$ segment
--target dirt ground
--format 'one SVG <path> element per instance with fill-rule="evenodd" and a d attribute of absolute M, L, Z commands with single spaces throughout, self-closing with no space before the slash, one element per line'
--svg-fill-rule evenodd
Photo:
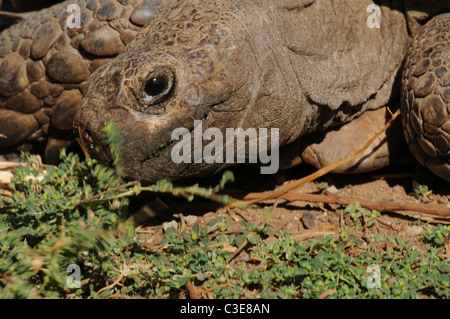
<path fill-rule="evenodd" d="M 222 206 L 208 200 L 195 200 L 191 202 L 169 196 L 156 196 L 149 198 L 147 194 L 145 200 L 140 201 L 140 211 L 135 215 L 143 224 L 137 230 L 146 233 L 146 229 L 153 229 L 161 225 L 165 228 L 172 226 L 176 228 L 191 226 L 195 223 L 206 224 L 215 217 L 229 215 L 237 222 L 243 219 L 257 225 L 267 221 L 273 232 L 283 228 L 296 240 L 305 241 L 333 233 L 337 239 L 341 227 L 354 225 L 354 222 L 345 211 L 345 206 L 341 205 L 300 201 L 276 200 L 269 200 L 253 207 L 224 209 Z M 348 198 L 352 201 L 391 202 L 401 204 L 436 205 L 450 212 L 450 184 L 433 176 L 430 172 L 413 164 L 393 167 L 370 173 L 351 175 L 326 175 L 295 190 L 295 192 Z M 421 239 L 426 224 L 450 224 L 450 217 L 444 217 L 413 211 L 383 211 L 374 227 L 350 228 L 352 234 L 366 242 L 370 242 L 373 235 L 381 232 L 388 236 L 399 236 L 419 245 L 424 242 Z M 259 175 L 257 171 L 242 167 L 233 170 L 236 179 L 234 183 L 228 184 L 225 192 L 239 199 L 250 193 L 255 193 L 277 189 L 289 182 L 303 177 L 315 171 L 309 166 L 300 166 L 268 177 Z M 217 185 L 218 177 L 200 181 L 200 185 Z M 423 194 L 416 194 L 415 190 L 419 190 L 419 185 L 427 185 L 428 190 L 422 186 Z M 271 217 L 267 219 L 269 207 L 273 207 Z M 186 185 L 192 185 L 195 181 L 185 181 Z"/>
<path fill-rule="evenodd" d="M 388 236 L 399 236 L 411 242 L 422 243 L 421 236 L 424 231 L 424 225 L 450 224 L 450 183 L 436 177 L 431 172 L 413 162 L 402 165 L 391 166 L 382 170 L 361 174 L 344 175 L 328 174 L 293 191 L 294 193 L 323 195 L 322 197 L 334 196 L 347 199 L 351 202 L 362 202 L 408 204 L 439 207 L 448 213 L 446 217 L 421 212 L 414 210 L 390 210 L 382 211 L 374 227 L 359 229 L 350 228 L 353 235 L 368 242 L 372 236 L 380 232 Z M 143 234 L 157 235 L 149 229 L 173 227 L 189 227 L 196 223 L 202 225 L 219 216 L 231 216 L 237 223 L 242 220 L 258 225 L 267 222 L 273 233 L 283 228 L 294 240 L 305 241 L 331 234 L 337 238 L 342 227 L 356 224 L 345 211 L 346 205 L 331 204 L 318 202 L 285 200 L 281 199 L 264 201 L 247 208 L 225 208 L 220 204 L 208 199 L 195 198 L 192 202 L 171 195 L 144 193 L 131 201 L 130 212 L 134 213 L 138 230 Z M 228 184 L 223 192 L 239 200 L 251 193 L 255 194 L 276 190 L 291 182 L 315 172 L 314 168 L 308 165 L 302 165 L 270 175 L 260 175 L 258 168 L 250 168 L 244 165 L 231 168 L 236 181 Z M 213 187 L 219 184 L 222 173 L 209 178 L 185 180 L 173 184 L 181 186 L 190 186 L 197 184 L 202 187 Z M 158 236 L 151 240 L 158 241 L 164 233 L 160 232 Z M 415 193 L 420 189 L 424 190 L 422 194 Z M 268 215 L 270 207 L 272 211 L 269 220 Z"/>

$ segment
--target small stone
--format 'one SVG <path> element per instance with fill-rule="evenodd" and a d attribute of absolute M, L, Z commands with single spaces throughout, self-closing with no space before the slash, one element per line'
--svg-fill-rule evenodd
<path fill-rule="evenodd" d="M 34 116 L 38 122 L 40 126 L 47 124 L 50 122 L 50 118 L 47 114 L 44 108 L 41 108 L 41 109 L 34 113 Z"/>
<path fill-rule="evenodd" d="M 199 217 L 192 215 L 188 215 L 190 216 L 185 216 L 184 218 L 187 225 L 190 226 L 194 225 L 197 222 L 198 218 Z"/>
<path fill-rule="evenodd" d="M 62 148 L 68 148 L 73 142 L 72 140 L 62 139 L 58 139 L 50 137 L 47 142 L 47 144 L 44 153 L 45 158 L 47 163 L 54 164 L 54 165 L 58 163 L 59 161 L 60 156 L 60 152 Z"/>
<path fill-rule="evenodd" d="M 338 189 L 333 185 L 329 187 L 328 187 L 324 190 L 324 194 L 327 195 L 334 195 L 338 193 Z"/>
<path fill-rule="evenodd" d="M 174 220 L 170 222 L 166 222 L 162 224 L 164 231 L 168 231 L 166 230 L 172 227 L 175 229 L 178 229 L 178 223 Z"/>
<path fill-rule="evenodd" d="M 317 219 L 316 214 L 308 212 L 304 212 L 302 217 L 302 221 L 305 227 L 309 229 L 313 229 L 317 227 Z"/>
<path fill-rule="evenodd" d="M 53 84 L 51 87 L 51 95 L 56 98 L 57 97 L 64 91 L 64 87 L 61 85 L 57 84 Z"/>
<path fill-rule="evenodd" d="M 50 95 L 51 96 L 47 96 L 44 100 L 44 102 L 46 106 L 53 106 L 55 103 L 55 99 L 54 97 Z"/>
<path fill-rule="evenodd" d="M 91 61 L 89 69 L 91 73 L 93 72 L 99 67 L 108 63 L 112 62 L 115 59 L 113 58 L 104 58 L 102 59 L 96 59 Z"/>
<path fill-rule="evenodd" d="M 136 31 L 124 29 L 122 30 L 120 30 L 120 36 L 123 43 L 125 43 L 126 46 L 128 44 L 137 36 L 138 32 Z"/>

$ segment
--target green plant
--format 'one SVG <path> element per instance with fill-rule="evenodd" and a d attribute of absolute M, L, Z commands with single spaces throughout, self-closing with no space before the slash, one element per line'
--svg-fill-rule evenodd
<path fill-rule="evenodd" d="M 228 171 L 216 187 L 203 188 L 197 186 L 179 187 L 167 180 L 145 187 L 136 182 L 123 184 L 120 178 L 119 136 L 112 123 L 105 128 L 106 143 L 111 145 L 114 168 L 107 168 L 91 159 L 81 160 L 77 155 L 61 153 L 61 163 L 56 167 L 44 167 L 36 157 L 24 154 L 25 165 L 17 168 L 8 189 L 1 192 L 0 203 L 0 298 L 189 298 L 188 286 L 194 287 L 200 297 L 231 298 L 419 298 L 423 295 L 433 298 L 450 298 L 450 268 L 447 257 L 442 251 L 443 238 L 449 235 L 449 226 L 427 227 L 424 237 L 425 244 L 420 250 L 401 237 L 391 237 L 379 232 L 368 244 L 355 236 L 349 227 L 342 228 L 340 235 L 329 235 L 306 243 L 296 241 L 283 229 L 273 232 L 268 218 L 260 225 L 243 221 L 237 222 L 227 215 L 213 218 L 178 228 L 170 227 L 164 231 L 162 226 L 149 228 L 144 237 L 136 232 L 128 208 L 129 197 L 144 191 L 165 192 L 192 200 L 195 195 L 209 198 L 226 204 L 235 200 L 219 192 L 235 177 Z M 371 227 L 380 213 L 363 209 L 358 202 L 348 206 L 346 211 L 359 227 Z M 81 288 L 69 288 L 66 284 L 68 266 L 74 264 L 81 268 Z M 380 287 L 369 288 L 367 284 L 367 268 L 374 265 L 380 268 Z"/>
<path fill-rule="evenodd" d="M 380 213 L 379 212 L 375 210 L 369 211 L 361 206 L 359 202 L 354 202 L 356 203 L 352 203 L 346 207 L 345 212 L 347 212 L 354 222 L 358 222 L 358 225 L 370 228 L 371 227 L 375 224 L 377 219 L 380 215 Z"/>
<path fill-rule="evenodd" d="M 123 184 L 121 179 L 120 138 L 114 123 L 110 121 L 104 129 L 106 145 L 109 145 L 114 167 L 108 168 L 91 159 L 81 161 L 78 155 L 68 154 L 63 149 L 60 156 L 61 162 L 57 167 L 42 165 L 38 157 L 23 153 L 24 165 L 18 166 L 13 172 L 13 177 L 8 191 L 2 192 L 0 199 L 0 297 L 9 298 L 30 298 L 62 296 L 67 293 L 66 279 L 68 266 L 76 264 L 81 268 L 82 280 L 90 282 L 89 286 L 75 292 L 78 297 L 96 296 L 96 292 L 108 282 L 108 278 L 116 276 L 124 270 L 123 259 L 124 249 L 131 246 L 134 234 L 133 219 L 128 217 L 129 194 L 138 194 L 142 189 L 138 182 Z M 175 187 L 168 180 L 162 180 L 147 190 L 165 192 L 184 196 L 191 200 L 194 195 L 217 198 L 225 203 L 233 199 L 228 196 L 214 195 L 235 177 L 229 172 L 225 172 L 218 187 L 206 189 L 195 186 L 185 188 Z"/>
<path fill-rule="evenodd" d="M 426 201 L 428 198 L 433 192 L 431 189 L 429 189 L 427 185 L 418 185 L 414 191 L 415 192 L 410 194 L 412 195 L 419 199 L 423 201 Z"/>
<path fill-rule="evenodd" d="M 56 168 L 52 166 L 44 167 L 38 158 L 29 154 L 23 154 L 24 165 L 15 168 L 8 192 L 1 196 L 0 207 L 0 297 L 51 297 L 61 295 L 65 288 L 65 279 L 67 275 L 67 267 L 73 263 L 82 268 L 85 279 L 104 275 L 103 263 L 130 243 L 133 231 L 132 222 L 127 220 L 128 198 L 119 199 L 102 203 L 88 202 L 79 206 L 81 200 L 115 188 L 121 184 L 119 159 L 115 147 L 110 147 L 116 159 L 114 168 L 108 168 L 90 159 L 81 162 L 78 155 L 68 154 L 63 149 L 60 156 L 61 162 Z M 106 131 L 106 143 L 117 143 L 117 136 Z"/>
<path fill-rule="evenodd" d="M 30 155 L 23 155 L 28 165 L 16 167 L 10 186 L 10 197 L 3 196 L 0 212 L 0 285 L 2 297 L 52 297 L 61 293 L 66 276 L 67 265 L 77 264 L 83 267 L 90 263 L 89 270 L 85 269 L 84 274 L 97 275 L 106 256 L 105 250 L 119 249 L 130 242 L 132 228 L 118 230 L 119 221 L 125 222 L 127 199 L 101 204 L 94 203 L 76 207 L 78 200 L 120 185 L 113 170 L 108 169 L 92 160 L 80 161 L 77 155 L 67 154 L 63 151 L 61 155 L 62 162 L 55 168 L 38 166 Z"/>
<path fill-rule="evenodd" d="M 436 227 L 428 226 L 425 228 L 425 232 L 424 237 L 427 241 L 435 245 L 441 246 L 444 242 L 444 239 L 450 235 L 450 227 L 449 225 L 445 226 L 439 223 Z"/>

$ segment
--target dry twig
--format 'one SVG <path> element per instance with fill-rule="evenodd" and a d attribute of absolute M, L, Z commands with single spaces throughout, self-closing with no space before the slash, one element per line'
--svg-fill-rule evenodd
<path fill-rule="evenodd" d="M 96 292 L 95 297 L 96 299 L 98 295 L 104 291 L 112 288 L 116 286 L 124 277 L 127 266 L 124 260 L 124 266 L 122 271 L 118 278 L 111 284 L 107 286 L 102 288 L 98 291 Z"/>
<path fill-rule="evenodd" d="M 185 284 L 187 285 L 185 285 L 191 299 L 200 299 L 200 298 L 195 288 L 190 281 Z"/>
<path fill-rule="evenodd" d="M 362 207 L 373 210 L 377 210 L 381 212 L 394 211 L 413 211 L 436 215 L 443 217 L 450 217 L 450 208 L 448 207 L 438 205 L 415 203 L 382 201 L 358 200 L 351 198 L 333 195 L 304 194 L 296 192 L 289 192 L 279 196 L 283 199 L 290 201 L 318 202 L 323 203 L 343 205 L 348 205 L 357 201 L 359 202 Z M 244 200 L 257 201 L 263 200 L 267 197 L 267 193 L 271 193 L 270 191 L 265 193 L 251 193 L 244 197 Z"/>

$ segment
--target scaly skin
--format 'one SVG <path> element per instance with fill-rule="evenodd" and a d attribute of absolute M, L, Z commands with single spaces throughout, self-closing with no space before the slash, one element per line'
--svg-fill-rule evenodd
<path fill-rule="evenodd" d="M 72 126 L 74 115 L 80 107 L 87 78 L 98 67 L 109 62 L 122 51 L 128 43 L 132 41 L 143 24 L 148 23 L 159 4 L 166 2 L 162 0 L 148 1 L 149 6 L 141 6 L 142 0 L 121 1 L 113 0 L 100 1 L 96 0 L 70 0 L 40 11 L 26 14 L 25 21 L 18 23 L 0 33 L 0 69 L 2 73 L 0 80 L 0 134 L 7 136 L 0 139 L 0 148 L 18 145 L 28 142 L 40 142 L 46 145 L 45 153 L 47 160 L 52 161 L 58 158 L 59 149 L 73 141 Z M 69 4 L 78 4 L 81 9 L 81 28 L 68 28 L 66 22 L 71 12 L 66 12 Z"/>
<path fill-rule="evenodd" d="M 259 128 L 280 128 L 280 146 L 287 145 L 312 132 L 350 121 L 367 110 L 379 108 L 389 101 L 395 77 L 408 50 L 409 38 L 405 17 L 397 3 L 383 13 L 384 24 L 380 30 L 372 30 L 366 26 L 366 8 L 372 1 L 348 0 L 348 6 L 341 6 L 332 1 L 208 1 L 192 0 L 165 7 L 128 47 L 126 51 L 109 64 L 101 67 L 91 77 L 87 87 L 83 106 L 75 121 L 85 146 L 91 155 L 107 163 L 109 154 L 102 143 L 102 130 L 107 120 L 115 119 L 121 132 L 126 177 L 154 181 L 163 177 L 175 179 L 190 176 L 206 175 L 225 168 L 229 164 L 171 164 L 172 131 L 180 126 L 193 130 L 193 120 L 203 120 L 203 129 L 214 127 L 225 131 L 226 127 Z M 145 87 L 150 78 L 163 75 L 171 85 L 164 93 L 145 101 Z"/>
<path fill-rule="evenodd" d="M 174 145 L 170 135 L 178 126 L 194 130 L 194 120 L 202 120 L 203 131 L 212 126 L 225 132 L 226 127 L 259 128 L 280 128 L 280 146 L 286 147 L 308 139 L 308 134 L 348 122 L 365 112 L 385 105 L 401 91 L 395 81 L 402 72 L 401 67 L 410 45 L 411 35 L 421 29 L 417 21 L 448 9 L 449 4 L 435 1 L 431 10 L 415 11 L 422 3 L 414 1 L 387 1 L 382 8 L 382 23 L 380 29 L 369 29 L 365 23 L 367 17 L 366 10 L 371 1 L 347 0 L 345 6 L 326 0 L 291 1 L 209 1 L 191 0 L 164 8 L 115 61 L 98 69 L 92 76 L 88 84 L 83 105 L 75 120 L 79 140 L 88 153 L 106 163 L 110 162 L 108 149 L 102 145 L 102 130 L 107 120 L 116 120 L 122 135 L 125 178 L 153 181 L 165 177 L 173 179 L 210 174 L 230 166 L 224 163 L 186 163 L 176 164 L 171 161 L 171 151 Z M 440 115 L 440 125 L 449 120 L 446 108 Z M 347 147 L 332 144 L 332 156 Z M 154 90 L 153 81 L 165 83 L 161 90 Z M 367 125 L 352 130 L 354 134 L 367 129 Z M 448 158 L 441 157 L 440 165 L 448 165 Z M 450 180 L 450 174 L 444 173 L 439 176 Z M 425 106 L 431 113 L 438 108 Z M 303 160 L 308 161 L 308 154 L 302 153 Z M 448 143 L 449 138 L 441 133 L 441 137 Z M 441 33 L 450 32 L 445 26 Z"/>
<path fill-rule="evenodd" d="M 438 176 L 450 180 L 450 64 L 450 13 L 435 17 L 423 27 L 414 38 L 412 48 L 408 54 L 406 61 L 402 91 L 402 105 L 403 125 L 406 139 L 412 152 L 420 163 L 426 166 Z"/>

